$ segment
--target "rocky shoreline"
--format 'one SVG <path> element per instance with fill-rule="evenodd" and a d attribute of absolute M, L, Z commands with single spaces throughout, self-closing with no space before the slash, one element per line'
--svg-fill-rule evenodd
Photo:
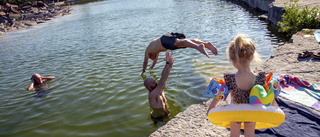
<path fill-rule="evenodd" d="M 280 21 L 282 21 L 282 15 L 285 11 L 284 12 L 284 7 L 287 6 L 283 3 L 288 2 L 291 0 L 228 0 L 231 1 L 248 4 L 249 7 L 261 12 L 266 13 L 262 15 L 261 14 L 259 18 L 263 19 L 271 23 L 272 25 L 277 26 L 279 26 L 276 24 Z M 320 2 L 317 0 L 300 0 L 296 3 L 300 5 L 300 8 L 307 6 L 308 6 L 311 8 L 315 7 L 316 6 L 320 6 Z"/>
<path fill-rule="evenodd" d="M 274 49 L 273 55 L 263 64 L 256 69 L 257 72 L 261 71 L 293 75 L 301 78 L 312 83 L 320 84 L 320 78 L 318 77 L 320 74 L 320 61 L 311 59 L 310 58 L 301 60 L 297 58 L 297 54 L 307 50 L 316 53 L 320 52 L 319 44 L 314 40 L 313 36 L 302 31 L 292 36 L 291 43 L 287 43 Z M 185 136 L 189 137 L 222 136 L 229 136 L 229 132 L 227 128 L 219 127 L 214 125 L 207 119 L 206 112 L 211 100 L 211 99 L 201 104 L 195 104 L 190 106 L 189 108 L 173 117 L 167 124 L 161 127 L 150 135 L 151 137 L 166 136 Z M 59 6 L 55 4 L 49 4 L 38 2 L 34 3 L 30 3 L 22 6 L 8 4 L 0 7 L 0 35 L 12 31 L 29 27 L 59 17 L 69 14 L 71 10 L 69 7 Z M 257 3 L 249 3 L 252 2 L 256 2 L 258 1 L 246 0 L 234 0 L 245 2 L 250 6 L 267 12 L 267 20 L 274 24 L 281 19 L 281 16 L 283 12 L 283 2 L 289 0 L 261 0 Z M 306 3 L 299 3 L 302 5 L 320 5 L 319 0 L 299 0 Z M 270 9 L 274 8 L 273 11 Z"/>
<path fill-rule="evenodd" d="M 41 1 L 34 1 L 36 2 L 26 4 L 21 6 L 9 4 L 3 5 L 0 6 L 0 35 L 5 33 L 8 32 L 33 26 L 55 18 L 70 14 L 71 9 L 69 7 L 63 6 L 58 6 L 62 4 L 63 3 L 44 3 Z"/>
<path fill-rule="evenodd" d="M 298 77 L 311 83 L 320 84 L 320 77 L 319 79 L 320 71 L 319 69 L 320 65 L 320 60 L 308 58 L 304 59 L 298 59 L 298 54 L 303 52 L 307 50 L 314 53 L 320 53 L 320 44 L 318 44 L 314 38 L 312 31 L 315 30 L 304 30 L 293 35 L 290 42 L 275 48 L 271 57 L 268 59 L 261 65 L 254 70 L 257 72 L 272 72 L 275 74 L 286 74 Z M 150 137 L 168 137 L 177 136 L 200 137 L 220 137 L 230 136 L 230 131 L 226 128 L 216 126 L 211 123 L 208 119 L 206 115 L 207 108 L 210 104 L 212 99 L 208 100 L 208 101 L 201 104 L 196 104 L 192 105 L 184 111 L 179 113 L 174 117 L 165 125 L 161 127 L 150 135 Z M 278 11 L 283 11 L 283 2 L 290 0 L 262 0 L 258 2 L 269 3 L 265 1 L 272 1 L 273 7 L 278 9 Z M 279 12 L 275 13 L 268 13 L 269 17 L 268 21 L 273 23 L 280 19 L 283 12 Z M 298 3 L 302 6 L 311 4 L 316 5 L 320 5 L 320 1 L 316 0 L 306 0 L 302 1 Z M 251 2 L 255 2 L 250 0 L 234 0 L 236 1 Z M 254 6 L 249 3 L 246 3 L 253 8 L 258 8 Z M 218 105 L 220 105 L 226 102 L 222 102 Z M 270 16 L 274 16 L 270 19 Z"/>
<path fill-rule="evenodd" d="M 303 59 L 298 59 L 298 54 L 306 50 L 316 53 L 320 52 L 319 44 L 316 41 L 312 35 L 308 34 L 309 30 L 305 30 L 307 31 L 302 31 L 295 34 L 292 37 L 291 43 L 287 43 L 274 49 L 272 56 L 268 59 L 260 66 L 255 69 L 256 72 L 272 72 L 275 74 L 287 74 L 299 77 L 311 83 L 320 84 L 320 77 L 319 79 L 320 71 L 319 69 L 320 65 L 320 60 L 313 59 L 309 58 Z M 170 137 L 174 136 L 203 137 L 207 137 L 230 136 L 230 131 L 226 128 L 216 126 L 211 123 L 206 116 L 206 112 L 212 100 L 211 99 L 201 104 L 196 104 L 192 105 L 184 111 L 179 113 L 174 117 L 165 125 L 161 127 L 156 131 L 151 134 L 150 137 Z M 221 102 L 220 105 L 221 105 L 226 102 Z"/>

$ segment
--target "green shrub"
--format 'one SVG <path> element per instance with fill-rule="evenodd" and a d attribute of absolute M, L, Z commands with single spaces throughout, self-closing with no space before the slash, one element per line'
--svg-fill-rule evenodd
<path fill-rule="evenodd" d="M 282 15 L 283 19 L 283 22 L 278 22 L 279 27 L 280 27 L 279 31 L 282 32 L 287 33 L 290 35 L 291 35 L 303 29 L 303 28 L 307 28 L 311 29 L 318 28 L 320 27 L 320 11 L 318 6 L 311 8 L 308 6 L 303 7 L 302 9 L 298 8 L 300 5 L 296 3 L 300 0 L 290 0 L 290 2 L 286 2 L 285 5 L 289 4 L 288 6 L 284 7 L 285 11 L 286 12 Z"/>

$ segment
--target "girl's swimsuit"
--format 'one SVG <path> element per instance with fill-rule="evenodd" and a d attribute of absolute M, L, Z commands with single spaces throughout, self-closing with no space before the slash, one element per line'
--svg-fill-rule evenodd
<path fill-rule="evenodd" d="M 168 33 L 160 37 L 160 40 L 164 48 L 172 50 L 179 49 L 179 47 L 177 47 L 174 46 L 174 44 L 177 38 L 178 39 L 182 39 L 186 38 L 184 34 L 180 33 L 176 33 L 170 32 L 172 33 Z M 186 48 L 184 47 L 180 47 L 181 48 Z"/>
<path fill-rule="evenodd" d="M 225 74 L 224 77 L 226 84 L 228 87 L 230 91 L 231 97 L 232 97 L 231 102 L 233 104 L 249 104 L 249 100 L 250 90 L 241 90 L 236 84 L 235 78 L 235 74 Z M 254 85 L 264 85 L 266 80 L 265 74 L 264 72 L 260 72 L 256 77 L 256 80 Z"/>

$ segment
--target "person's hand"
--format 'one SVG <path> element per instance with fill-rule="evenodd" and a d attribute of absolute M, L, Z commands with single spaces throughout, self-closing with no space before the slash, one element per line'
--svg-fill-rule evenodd
<path fill-rule="evenodd" d="M 166 58 L 164 58 L 165 61 L 171 64 L 173 64 L 174 60 L 172 57 L 172 56 L 170 52 L 166 52 Z"/>
<path fill-rule="evenodd" d="M 145 70 L 143 68 L 142 71 L 141 75 L 145 73 Z"/>

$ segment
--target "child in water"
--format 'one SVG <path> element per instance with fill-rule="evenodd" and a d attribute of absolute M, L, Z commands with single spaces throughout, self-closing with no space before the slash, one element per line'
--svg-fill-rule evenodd
<path fill-rule="evenodd" d="M 258 75 L 254 74 L 250 67 L 250 63 L 253 61 L 261 61 L 257 52 L 256 53 L 256 48 L 252 40 L 248 38 L 243 34 L 238 34 L 229 44 L 227 48 L 227 52 L 229 60 L 231 61 L 233 65 L 238 71 L 234 74 L 224 74 L 224 78 L 225 82 L 229 89 L 232 98 L 231 100 L 231 104 L 249 104 L 249 96 L 251 88 L 255 85 L 264 85 L 266 80 L 265 73 L 261 71 Z M 251 122 L 244 121 L 242 122 L 230 122 L 230 137 L 240 136 L 240 132 L 241 124 L 244 123 L 244 135 L 246 136 L 253 137 L 255 132 L 255 128 L 256 122 Z M 214 99 L 209 107 L 208 111 L 215 107 L 219 101 Z"/>

